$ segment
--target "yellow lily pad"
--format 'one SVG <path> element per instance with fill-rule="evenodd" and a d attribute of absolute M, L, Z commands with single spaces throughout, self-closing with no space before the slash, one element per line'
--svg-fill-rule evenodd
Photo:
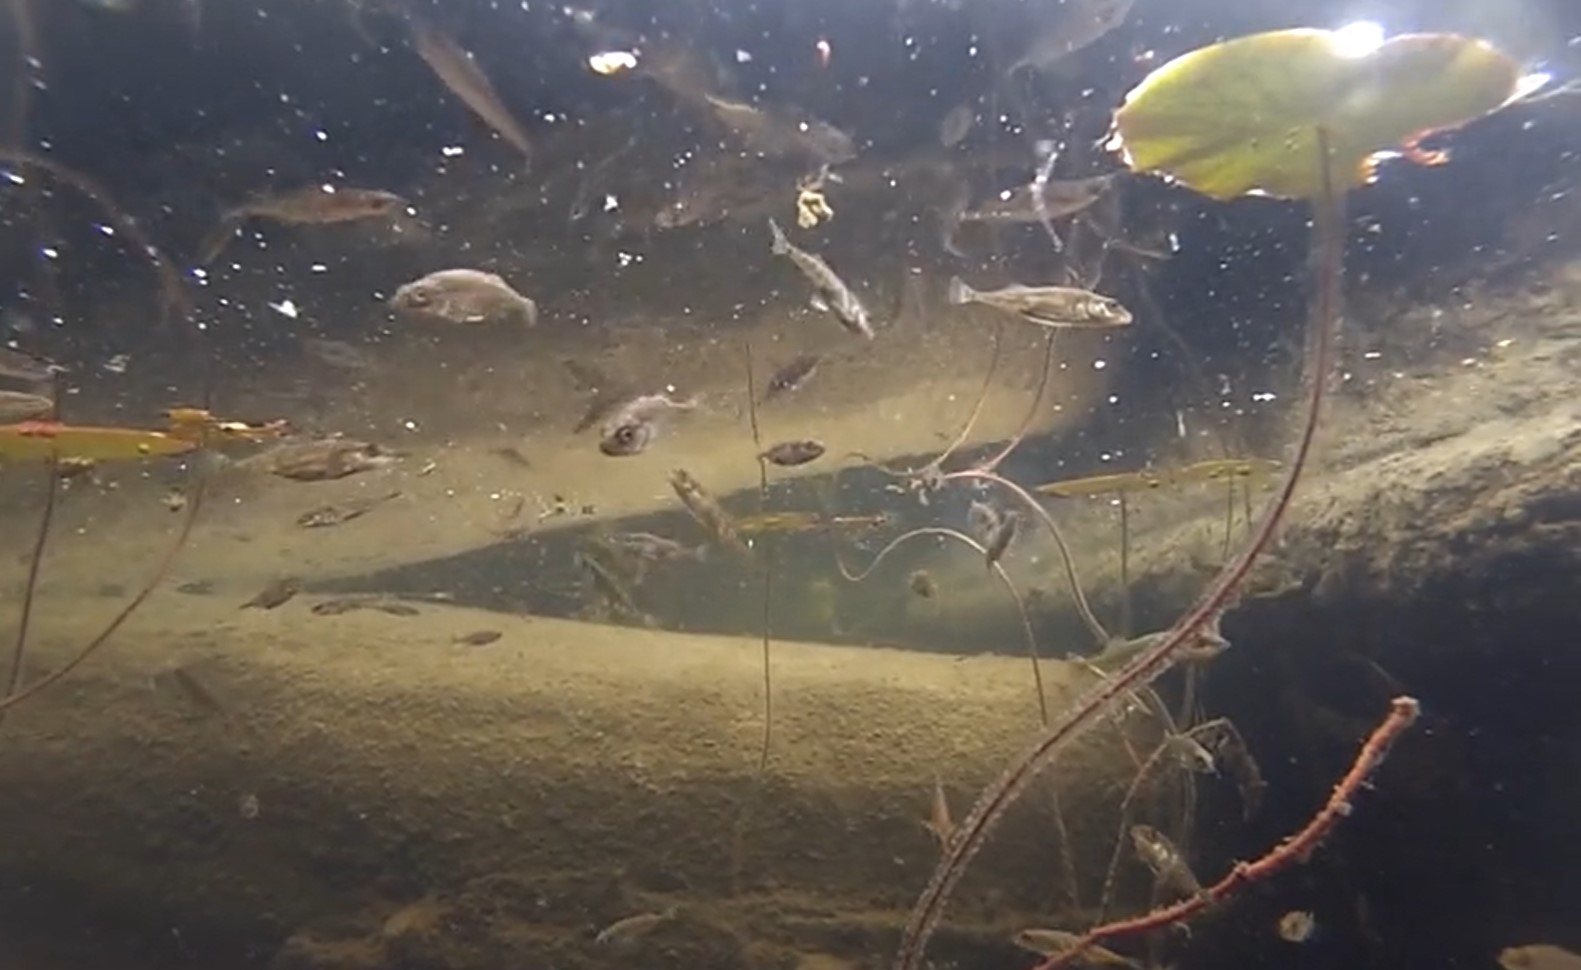
<path fill-rule="evenodd" d="M 52 422 L 29 422 L 0 426 L 0 458 L 22 461 L 47 460 L 52 456 L 64 459 L 83 459 L 95 461 L 114 461 L 178 455 L 195 450 L 197 444 L 160 432 L 126 428 L 64 425 Z"/>
<path fill-rule="evenodd" d="M 1394 37 L 1365 53 L 1352 51 L 1350 35 L 1339 31 L 1293 29 L 1251 35 L 1188 52 L 1155 70 L 1129 92 L 1115 116 L 1111 147 L 1119 149 L 1132 171 L 1163 174 L 1219 201 L 1253 193 L 1289 198 L 1314 198 L 1323 192 L 1324 177 L 1318 147 L 1318 128 L 1327 134 L 1335 189 L 1352 188 L 1370 181 L 1378 154 L 1397 149 L 1420 163 L 1439 163 L 1444 157 L 1420 152 L 1416 144 L 1426 135 L 1452 129 L 1497 110 L 1518 96 L 1522 69 L 1514 60 L 1484 41 L 1453 34 L 1411 34 Z"/>

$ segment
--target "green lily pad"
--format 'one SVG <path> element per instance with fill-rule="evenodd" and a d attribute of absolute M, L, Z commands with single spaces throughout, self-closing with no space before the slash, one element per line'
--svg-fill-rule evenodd
<path fill-rule="evenodd" d="M 1156 69 L 1130 92 L 1115 116 L 1111 147 L 1118 148 L 1132 171 L 1164 174 L 1212 198 L 1223 200 L 1251 193 L 1290 198 L 1314 198 L 1323 192 L 1324 176 L 1318 149 L 1318 128 L 1326 131 L 1335 188 L 1350 188 L 1369 182 L 1379 153 L 1396 150 L 1421 163 L 1435 164 L 1445 156 L 1418 150 L 1419 139 L 1489 114 L 1516 98 L 1523 69 L 1512 59 L 1484 41 L 1452 34 L 1411 34 L 1394 37 L 1364 54 L 1347 51 L 1347 37 L 1336 30 L 1292 29 L 1246 36 L 1192 51 Z"/>

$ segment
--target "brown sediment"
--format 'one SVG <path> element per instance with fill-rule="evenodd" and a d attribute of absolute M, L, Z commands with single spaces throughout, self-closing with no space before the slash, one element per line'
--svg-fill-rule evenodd
<path fill-rule="evenodd" d="M 938 851 L 923 825 L 936 772 L 971 787 L 1040 722 L 1021 659 L 962 658 L 777 642 L 776 751 L 766 776 L 757 771 L 760 658 L 756 639 L 688 636 L 547 620 L 509 619 L 438 606 L 406 619 L 364 611 L 326 619 L 299 603 L 271 613 L 236 611 L 225 601 L 171 595 L 134 617 L 109 650 L 68 683 L 12 714 L 0 764 L 12 795 L 0 808 L 0 868 L 10 886 L 48 886 L 72 896 L 81 911 L 161 913 L 149 926 L 207 927 L 266 942 L 310 925 L 319 931 L 433 895 L 453 904 L 481 879 L 499 878 L 545 900 L 537 931 L 546 941 L 578 937 L 620 918 L 678 903 L 706 914 L 763 907 L 801 895 L 829 913 L 881 912 L 895 926 L 907 883 L 927 871 Z M 1096 871 L 1097 857 L 1081 847 L 1101 845 L 1129 768 L 1115 733 L 1106 731 L 1068 752 L 1058 792 L 1080 871 Z M 1045 809 L 1031 806 L 1006 826 L 984 915 L 1046 907 L 1053 848 Z M 189 705 L 145 686 L 148 673 L 205 656 L 205 680 L 231 700 L 226 723 L 194 717 Z M 57 662 L 92 624 L 72 602 L 43 597 L 35 662 Z M 736 807 L 761 783 L 764 791 L 741 842 L 739 893 L 732 894 L 728 848 Z M 1053 703 L 1071 699 L 1085 672 L 1057 663 L 1044 672 Z M 453 633 L 487 623 L 504 635 L 486 652 L 452 645 Z M 567 887 L 572 873 L 609 891 L 590 913 L 570 905 L 587 901 Z M 237 809 L 246 795 L 256 797 L 256 818 Z"/>

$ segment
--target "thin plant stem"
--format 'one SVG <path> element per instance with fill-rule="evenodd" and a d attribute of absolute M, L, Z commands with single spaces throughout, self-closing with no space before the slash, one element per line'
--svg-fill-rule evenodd
<path fill-rule="evenodd" d="M 946 474 L 943 480 L 980 480 L 999 485 L 1019 498 L 1042 522 L 1053 538 L 1060 554 L 1077 611 L 1100 646 L 1105 646 L 1113 639 L 1093 612 L 1081 585 L 1075 561 L 1061 530 L 1043 506 L 1022 487 L 994 472 L 976 469 L 969 469 Z"/>
<path fill-rule="evenodd" d="M 914 539 L 929 536 L 939 536 L 965 544 L 979 554 L 986 556 L 986 548 L 975 539 L 957 530 L 940 526 L 912 529 L 890 541 L 864 569 L 853 573 L 835 553 L 837 567 L 843 578 L 856 584 L 867 579 L 889 555 L 902 545 Z M 1041 723 L 1048 725 L 1048 708 L 1035 637 L 1023 599 L 1010 577 L 1001 564 L 992 563 L 992 571 L 1014 600 L 1022 626 L 1037 693 Z"/>
<path fill-rule="evenodd" d="M 1317 131 L 1323 175 L 1323 192 L 1314 201 L 1314 236 L 1318 270 L 1317 293 L 1313 303 L 1313 338 L 1309 341 L 1308 398 L 1293 460 L 1278 491 L 1250 541 L 1237 558 L 1226 566 L 1193 608 L 1159 642 L 1134 658 L 1113 677 L 1098 683 L 987 788 L 957 830 L 914 907 L 902 935 L 893 970 L 917 970 L 927 944 L 942 917 L 949 898 L 969 864 L 1006 810 L 1059 752 L 1105 714 L 1118 699 L 1155 680 L 1171 667 L 1185 646 L 1232 601 L 1258 557 L 1272 539 L 1286 515 L 1312 449 L 1326 393 L 1339 317 L 1344 241 L 1344 195 L 1333 184 L 1327 131 L 1320 126 Z"/>

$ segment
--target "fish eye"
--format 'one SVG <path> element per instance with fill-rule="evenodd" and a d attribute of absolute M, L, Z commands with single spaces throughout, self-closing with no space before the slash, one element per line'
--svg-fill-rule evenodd
<path fill-rule="evenodd" d="M 620 444 L 627 445 L 634 443 L 638 436 L 638 428 L 633 425 L 624 425 L 617 429 L 614 435 L 615 440 Z"/>

